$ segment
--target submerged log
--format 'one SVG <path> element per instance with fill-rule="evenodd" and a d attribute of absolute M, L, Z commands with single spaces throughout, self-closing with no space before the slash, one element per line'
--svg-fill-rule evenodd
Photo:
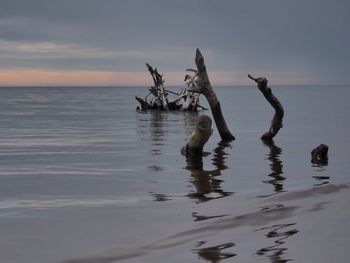
<path fill-rule="evenodd" d="M 248 77 L 256 82 L 258 88 L 262 93 L 266 99 L 271 105 L 275 110 L 275 114 L 271 122 L 271 125 L 268 131 L 262 135 L 261 139 L 264 140 L 272 140 L 283 126 L 282 122 L 284 115 L 284 110 L 282 105 L 278 99 L 273 95 L 271 90 L 272 89 L 267 86 L 268 82 L 266 78 L 255 78 L 248 74 Z"/>
<path fill-rule="evenodd" d="M 201 115 L 197 120 L 197 124 L 195 129 L 190 136 L 187 141 L 185 146 L 183 147 L 181 151 L 184 155 L 189 156 L 200 155 L 200 157 L 203 153 L 203 148 L 205 144 L 209 139 L 213 131 L 211 127 L 212 123 L 211 118 L 206 115 Z"/>
<path fill-rule="evenodd" d="M 311 155 L 311 162 L 314 164 L 323 166 L 328 164 L 328 151 L 329 147 L 328 146 L 324 144 L 320 144 L 319 146 L 312 150 Z"/>
<path fill-rule="evenodd" d="M 211 83 L 210 83 L 203 56 L 197 47 L 195 61 L 198 70 L 190 69 L 187 70 L 195 73 L 195 76 L 191 78 L 191 85 L 189 91 L 203 94 L 206 98 L 209 104 L 218 130 L 222 140 L 227 141 L 234 140 L 235 138 L 231 133 L 227 126 L 222 112 L 220 103 L 212 87 Z"/>

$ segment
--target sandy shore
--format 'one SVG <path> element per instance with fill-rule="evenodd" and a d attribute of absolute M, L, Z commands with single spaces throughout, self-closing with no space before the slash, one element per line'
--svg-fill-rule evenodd
<path fill-rule="evenodd" d="M 172 224 L 171 214 L 162 221 L 158 220 L 159 229 L 149 221 L 144 221 L 140 217 L 140 223 L 133 231 L 138 237 L 137 243 L 126 243 L 121 247 L 110 245 L 110 249 L 98 253 L 61 261 L 65 263 L 85 263 L 140 262 L 160 262 L 166 259 L 170 262 L 194 262 L 198 259 L 203 259 L 209 262 L 217 262 L 223 259 L 234 257 L 236 262 L 286 262 L 291 259 L 297 262 L 331 262 L 335 257 L 340 262 L 345 262 L 349 247 L 348 243 L 350 232 L 344 228 L 350 215 L 350 205 L 348 201 L 350 193 L 350 184 L 333 185 L 329 184 L 322 186 L 285 193 L 276 196 L 265 198 L 242 200 L 239 196 L 220 203 L 218 210 L 225 211 L 226 215 L 219 218 L 211 218 L 208 214 L 207 219 L 189 224 L 185 222 Z M 153 234 L 145 235 L 144 228 L 154 228 Z M 201 210 L 196 213 L 205 215 L 206 208 L 204 205 Z M 210 211 L 213 216 L 216 211 Z"/>

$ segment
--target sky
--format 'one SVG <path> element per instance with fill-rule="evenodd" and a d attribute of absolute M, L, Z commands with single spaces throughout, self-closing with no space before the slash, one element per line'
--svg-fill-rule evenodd
<path fill-rule="evenodd" d="M 186 68 L 194 68 L 195 49 L 199 48 L 203 54 L 211 82 L 215 85 L 250 85 L 252 81 L 247 78 L 248 73 L 269 78 L 269 84 L 284 85 L 347 85 L 350 74 L 350 1 L 344 0 L 170 0 L 0 0 L 0 86 L 85 86 L 152 85 L 152 80 L 145 65 L 146 61 L 163 73 L 167 85 L 182 85 Z"/>

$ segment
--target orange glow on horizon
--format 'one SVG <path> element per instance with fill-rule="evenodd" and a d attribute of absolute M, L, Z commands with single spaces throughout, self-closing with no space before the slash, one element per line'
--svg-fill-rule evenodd
<path fill-rule="evenodd" d="M 58 70 L 36 69 L 17 69 L 15 70 L 0 70 L 0 86 L 123 86 L 149 86 L 153 84 L 152 79 L 147 70 L 140 72 L 89 71 L 77 70 Z M 245 76 L 247 74 L 224 71 L 219 72 L 210 72 L 210 80 L 213 85 L 255 85 Z M 281 72 L 271 74 L 269 81 L 272 85 L 307 84 L 312 82 L 310 78 L 291 73 Z M 165 85 L 184 85 L 183 79 L 186 73 L 185 71 L 182 72 L 164 72 Z"/>
<path fill-rule="evenodd" d="M 144 85 L 149 81 L 148 79 L 147 72 L 123 72 L 101 71 L 82 71 L 44 70 L 37 69 L 33 70 L 4 70 L 0 71 L 0 86 L 102 86 L 125 85 Z"/>

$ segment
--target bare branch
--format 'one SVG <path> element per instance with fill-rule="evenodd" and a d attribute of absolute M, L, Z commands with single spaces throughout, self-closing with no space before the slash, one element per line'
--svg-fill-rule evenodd
<path fill-rule="evenodd" d="M 209 80 L 203 56 L 197 47 L 195 61 L 198 71 L 197 71 L 191 87 L 191 90 L 194 92 L 202 93 L 206 98 L 209 104 L 218 130 L 221 137 L 223 141 L 228 141 L 236 139 L 231 133 L 228 128 L 223 115 L 220 104 L 214 91 Z"/>
<path fill-rule="evenodd" d="M 252 77 L 249 73 L 248 77 L 256 82 L 258 88 L 262 93 L 266 99 L 271 105 L 275 110 L 275 114 L 271 122 L 271 125 L 268 131 L 262 135 L 261 139 L 266 140 L 272 140 L 273 136 L 274 138 L 278 132 L 283 126 L 282 122 L 284 115 L 284 110 L 282 105 L 278 99 L 273 95 L 271 90 L 272 89 L 267 86 L 268 82 L 266 78 L 261 77 L 257 78 Z"/>

